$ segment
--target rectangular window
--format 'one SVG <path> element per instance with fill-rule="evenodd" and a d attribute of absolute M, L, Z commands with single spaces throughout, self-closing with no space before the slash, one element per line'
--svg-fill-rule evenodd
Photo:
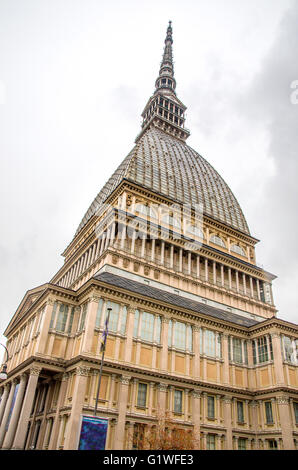
<path fill-rule="evenodd" d="M 54 328 L 54 323 L 55 317 L 57 306 L 57 302 L 54 302 L 52 313 L 50 324 L 50 328 L 49 326 L 50 329 Z"/>
<path fill-rule="evenodd" d="M 64 304 L 60 304 L 60 305 L 57 322 L 56 323 L 56 327 L 55 329 L 60 332 L 64 332 L 68 315 L 68 306 Z"/>
<path fill-rule="evenodd" d="M 253 364 L 256 364 L 257 362 L 256 352 L 256 348 L 255 341 L 252 341 L 253 358 Z"/>
<path fill-rule="evenodd" d="M 237 401 L 237 419 L 239 423 L 244 423 L 244 409 L 243 402 L 241 401 Z"/>
<path fill-rule="evenodd" d="M 298 424 L 298 402 L 294 402 L 293 404 L 294 408 L 295 419 L 295 423 Z"/>
<path fill-rule="evenodd" d="M 297 364 L 297 359 L 298 347 L 297 349 L 298 344 L 297 340 L 293 340 L 293 342 L 290 337 L 284 336 L 283 337 L 283 342 L 284 358 L 285 360 L 294 364 Z"/>
<path fill-rule="evenodd" d="M 258 349 L 258 355 L 259 363 L 266 362 L 268 361 L 268 351 L 266 338 L 265 336 L 257 339 Z"/>
<path fill-rule="evenodd" d="M 193 351 L 192 336 L 192 329 L 191 325 L 188 325 L 187 329 L 188 339 L 188 350 L 192 352 Z"/>
<path fill-rule="evenodd" d="M 238 441 L 238 450 L 246 450 L 246 439 L 244 438 L 239 438 Z"/>
<path fill-rule="evenodd" d="M 141 383 L 139 383 L 138 387 L 137 406 L 142 407 L 146 407 L 147 389 L 147 384 Z"/>
<path fill-rule="evenodd" d="M 88 304 L 86 303 L 85 303 L 82 308 L 81 319 L 80 321 L 79 332 L 83 330 L 85 326 L 85 321 L 86 317 L 87 309 Z"/>
<path fill-rule="evenodd" d="M 248 364 L 248 355 L 247 346 L 247 342 L 248 341 L 244 340 L 244 360 L 245 364 Z"/>
<path fill-rule="evenodd" d="M 265 406 L 266 420 L 267 424 L 272 424 L 273 422 L 272 405 L 270 401 L 266 402 L 265 401 Z"/>
<path fill-rule="evenodd" d="M 177 413 L 182 413 L 182 400 L 183 392 L 180 390 L 175 390 L 174 393 L 174 412 Z"/>
<path fill-rule="evenodd" d="M 242 351 L 242 342 L 240 338 L 233 338 L 233 361 L 237 363 L 241 363 L 243 362 Z"/>
<path fill-rule="evenodd" d="M 270 355 L 270 359 L 273 360 L 273 354 L 272 339 L 270 334 L 268 337 L 269 347 Z"/>
<path fill-rule="evenodd" d="M 207 414 L 208 418 L 214 419 L 215 417 L 215 402 L 214 397 L 210 396 L 208 396 L 208 401 L 207 403 L 208 407 Z"/>
<path fill-rule="evenodd" d="M 156 320 L 157 321 L 156 330 L 156 334 L 155 341 L 158 343 L 162 342 L 161 341 L 161 318 L 159 315 Z"/>
<path fill-rule="evenodd" d="M 214 357 L 216 356 L 216 351 L 215 334 L 213 331 L 209 330 L 205 330 L 205 337 L 204 339 L 205 351 L 204 351 L 207 356 Z"/>
<path fill-rule="evenodd" d="M 179 322 L 175 322 L 174 325 L 174 346 L 180 349 L 184 349 L 185 351 L 186 345 L 186 324 Z"/>
<path fill-rule="evenodd" d="M 124 305 L 122 309 L 121 322 L 121 334 L 125 334 L 126 328 L 127 312 L 127 307 L 125 306 Z"/>
<path fill-rule="evenodd" d="M 269 449 L 274 450 L 278 449 L 277 448 L 277 443 L 275 439 L 271 439 L 269 440 L 268 441 L 268 445 Z"/>
<path fill-rule="evenodd" d="M 146 312 L 143 312 L 141 316 L 141 338 L 148 341 L 153 341 L 154 318 L 154 315 Z"/>
<path fill-rule="evenodd" d="M 134 329 L 133 336 L 136 338 L 138 334 L 139 317 L 139 310 L 137 310 L 135 311 L 134 320 Z"/>
<path fill-rule="evenodd" d="M 119 315 L 120 307 L 120 305 L 114 302 L 112 302 L 108 301 L 107 303 L 106 314 L 107 317 L 108 313 L 108 308 L 111 308 L 110 316 L 109 320 L 108 329 L 109 331 L 116 332 L 117 331 Z"/>
<path fill-rule="evenodd" d="M 103 299 L 100 299 L 98 305 L 96 317 L 95 327 L 98 328 L 100 328 L 101 324 L 101 321 L 103 309 Z"/>
<path fill-rule="evenodd" d="M 68 330 L 68 334 L 70 334 L 72 330 L 73 321 L 74 319 L 74 315 L 75 307 L 72 307 L 72 308 L 69 321 Z"/>
<path fill-rule="evenodd" d="M 209 434 L 208 433 L 206 441 L 207 445 L 207 450 L 215 450 L 215 435 Z"/>

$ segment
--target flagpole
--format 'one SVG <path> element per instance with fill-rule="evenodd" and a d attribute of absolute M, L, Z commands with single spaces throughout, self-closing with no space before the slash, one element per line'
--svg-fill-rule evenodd
<path fill-rule="evenodd" d="M 112 308 L 108 308 L 108 314 L 105 327 L 106 329 L 106 335 L 102 344 L 102 354 L 100 370 L 99 374 L 99 378 L 98 382 L 96 398 L 94 412 L 94 416 L 96 416 L 98 403 L 100 387 L 102 375 L 102 371 L 104 359 L 105 351 L 105 345 L 106 341 L 107 331 L 110 315 Z"/>

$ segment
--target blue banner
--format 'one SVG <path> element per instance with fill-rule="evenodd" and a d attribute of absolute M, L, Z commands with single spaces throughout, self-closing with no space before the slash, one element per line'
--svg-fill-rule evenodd
<path fill-rule="evenodd" d="M 79 443 L 78 450 L 104 450 L 105 448 L 107 434 L 108 424 L 108 419 L 91 416 L 87 416 L 83 415 L 82 419 Z"/>

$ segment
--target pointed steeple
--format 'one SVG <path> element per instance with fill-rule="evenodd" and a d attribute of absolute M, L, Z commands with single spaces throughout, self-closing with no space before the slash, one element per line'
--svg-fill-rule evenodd
<path fill-rule="evenodd" d="M 161 63 L 159 74 L 155 84 L 157 90 L 164 88 L 171 89 L 175 93 L 174 91 L 176 87 L 176 82 L 174 76 L 173 56 L 172 47 L 173 42 L 172 35 L 172 31 L 171 20 L 169 23 L 167 30 L 167 34 L 165 39 L 165 43 L 162 62 Z"/>
<path fill-rule="evenodd" d="M 172 33 L 172 24 L 169 20 L 165 42 L 162 61 L 160 66 L 159 75 L 155 82 L 155 91 L 149 100 L 142 114 L 143 119 L 142 130 L 136 139 L 136 143 L 148 127 L 154 126 L 175 137 L 184 141 L 191 133 L 184 127 L 186 106 L 177 98 L 175 90 L 176 86 L 176 81 L 174 77 L 173 55 L 172 46 L 173 42 Z"/>

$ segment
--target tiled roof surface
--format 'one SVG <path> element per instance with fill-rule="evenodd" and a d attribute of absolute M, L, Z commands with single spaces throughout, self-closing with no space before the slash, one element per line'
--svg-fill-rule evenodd
<path fill-rule="evenodd" d="M 206 314 L 219 320 L 224 320 L 241 326 L 248 327 L 259 323 L 257 321 L 223 310 L 189 299 L 179 295 L 170 293 L 161 289 L 149 286 L 108 272 L 104 272 L 94 276 L 94 279 L 107 283 L 117 288 L 118 287 L 150 298 L 154 300 L 166 302 L 174 306 L 188 309 L 196 313 Z"/>
<path fill-rule="evenodd" d="M 117 186 L 125 178 L 172 199 L 179 203 L 192 205 L 202 204 L 204 213 L 249 235 L 249 229 L 241 209 L 234 195 L 226 183 L 211 165 L 200 155 L 184 142 L 177 139 L 154 127 L 149 127 L 138 141 L 136 145 L 113 174 L 94 200 L 82 220 L 78 228 L 78 233 Z"/>

